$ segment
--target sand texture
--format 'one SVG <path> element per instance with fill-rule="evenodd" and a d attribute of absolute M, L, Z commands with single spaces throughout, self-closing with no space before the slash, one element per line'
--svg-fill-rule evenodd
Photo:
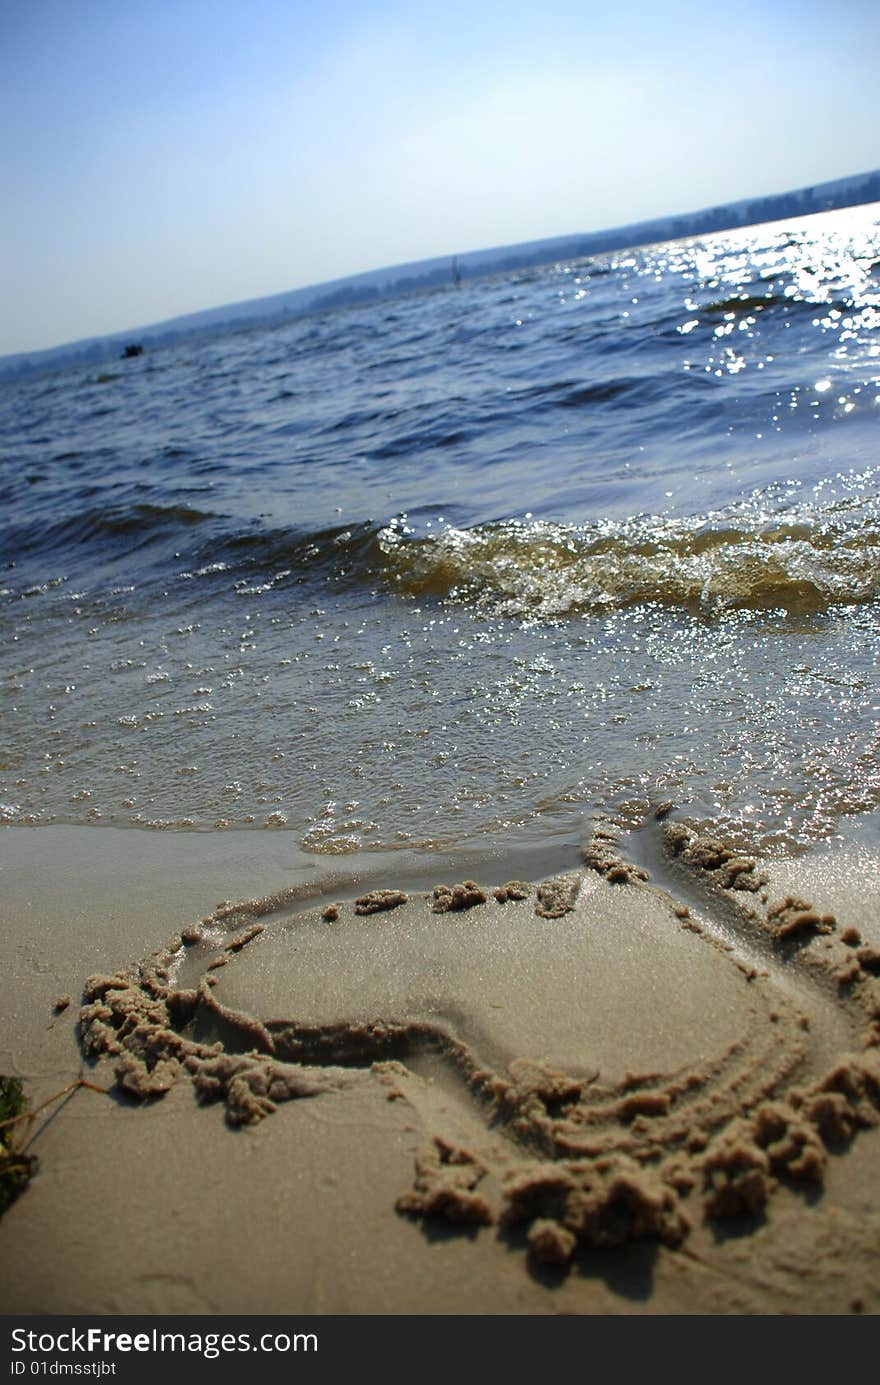
<path fill-rule="evenodd" d="M 771 864 L 660 813 L 625 833 L 618 823 L 599 828 L 570 867 L 529 881 L 500 874 L 497 860 L 463 876 L 437 857 L 434 879 L 358 870 L 336 881 L 304 883 L 302 861 L 285 887 L 284 842 L 191 837 L 187 848 L 138 833 L 11 829 L 4 836 L 11 964 L 3 978 L 2 1065 L 38 1102 L 82 1072 L 110 1094 L 77 1089 L 40 1125 L 30 1145 L 41 1171 L 0 1222 L 0 1303 L 4 1312 L 683 1313 L 875 1312 L 880 1304 L 880 872 L 871 853 L 853 849 Z M 251 888 L 270 871 L 281 887 L 270 896 Z"/>

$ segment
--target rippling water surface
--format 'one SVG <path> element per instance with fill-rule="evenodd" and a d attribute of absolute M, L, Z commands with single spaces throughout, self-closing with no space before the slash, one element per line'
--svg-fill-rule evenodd
<path fill-rule="evenodd" d="M 669 799 L 766 849 L 805 845 L 880 804 L 877 649 L 880 584 L 880 207 L 874 206 L 529 271 L 157 352 L 98 371 L 77 368 L 0 387 L 0 496 L 3 745 L 0 751 L 0 817 L 9 822 L 288 829 L 307 850 L 336 853 L 372 847 L 577 834 L 593 811 Z"/>

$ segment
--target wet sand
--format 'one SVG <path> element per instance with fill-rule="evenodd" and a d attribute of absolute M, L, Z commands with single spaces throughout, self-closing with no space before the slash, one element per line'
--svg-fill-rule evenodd
<path fill-rule="evenodd" d="M 490 853 L 464 860 L 350 857 L 335 882 L 280 833 L 154 834 L 83 828 L 5 829 L 0 842 L 7 961 L 1 982 L 0 1072 L 22 1076 L 34 1105 L 83 1073 L 111 1094 L 79 1088 L 41 1120 L 30 1145 L 41 1170 L 0 1222 L 0 1306 L 14 1313 L 874 1313 L 880 1305 L 880 865 L 869 846 L 827 849 L 794 861 L 763 862 L 668 819 L 651 818 L 628 835 L 609 824 L 580 853 L 560 847 L 517 860 Z"/>

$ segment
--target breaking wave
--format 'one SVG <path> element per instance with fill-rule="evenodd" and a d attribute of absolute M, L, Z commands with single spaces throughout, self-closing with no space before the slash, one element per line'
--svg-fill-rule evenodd
<path fill-rule="evenodd" d="M 541 521 L 509 521 L 466 529 L 449 527 L 434 538 L 408 535 L 402 523 L 388 525 L 379 535 L 385 577 L 409 596 L 429 596 L 516 616 L 549 617 L 651 604 L 676 607 L 707 615 L 727 609 L 783 609 L 793 612 L 821 612 L 833 606 L 868 603 L 880 595 L 880 524 L 875 513 L 855 517 L 846 511 L 821 517 L 755 522 L 717 518 L 701 520 L 649 518 L 613 525 L 576 527 Z"/>

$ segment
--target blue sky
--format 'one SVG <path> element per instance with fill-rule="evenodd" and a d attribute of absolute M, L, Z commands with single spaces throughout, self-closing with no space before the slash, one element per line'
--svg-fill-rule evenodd
<path fill-rule="evenodd" d="M 608 226 L 821 181 L 880 167 L 880 9 L 875 0 L 728 0 L 727 6 L 695 3 L 481 0 L 359 0 L 0 0 L 0 166 L 4 196 L 0 228 L 0 353 L 35 349 L 400 262 Z"/>

